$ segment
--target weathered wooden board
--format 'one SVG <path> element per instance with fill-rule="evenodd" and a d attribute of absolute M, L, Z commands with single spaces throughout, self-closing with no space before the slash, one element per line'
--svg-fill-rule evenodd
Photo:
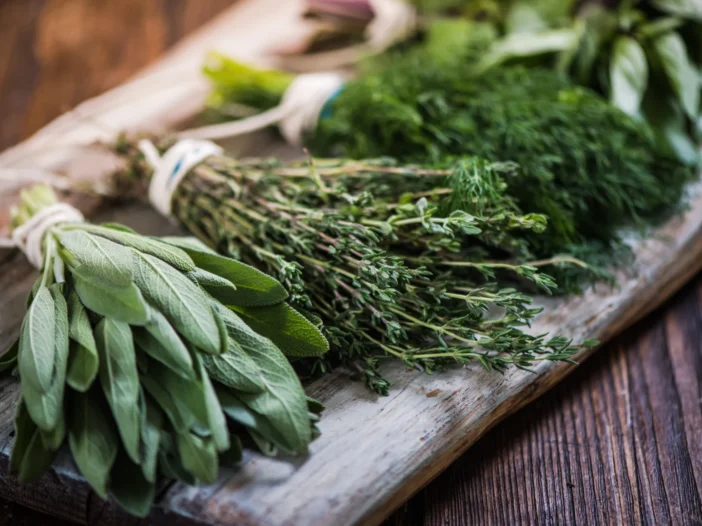
<path fill-rule="evenodd" d="M 569 373 L 570 367 L 543 363 L 534 374 L 514 371 L 503 376 L 485 373 L 476 367 L 459 369 L 428 378 L 394 363 L 385 370 L 395 386 L 389 397 L 377 398 L 339 372 L 312 385 L 308 390 L 327 404 L 321 438 L 313 445 L 311 457 L 293 464 L 249 455 L 240 470 L 223 472 L 217 485 L 191 489 L 178 485 L 163 487 L 160 509 L 153 512 L 151 522 L 166 524 L 344 524 L 377 522 L 452 461 L 496 422 L 540 394 Z M 283 20 L 294 15 L 293 2 L 286 3 L 274 19 L 259 16 L 277 0 L 248 1 L 215 23 L 209 33 L 194 38 L 173 56 L 129 86 L 87 104 L 24 145 L 0 156 L 0 165 L 60 169 L 69 160 L 71 173 L 89 163 L 84 150 L 58 148 L 55 141 L 58 133 L 62 141 L 110 139 L 110 132 L 101 123 L 110 122 L 110 128 L 143 129 L 147 124 L 165 128 L 189 117 L 199 108 L 206 88 L 196 76 L 203 52 L 210 48 L 223 49 L 256 60 L 257 52 L 268 43 L 268 35 L 294 34 Z M 702 266 L 702 198 L 695 198 L 687 215 L 672 219 L 653 239 L 637 244 L 638 271 L 620 277 L 618 290 L 600 287 L 581 298 L 551 301 L 534 330 L 552 330 L 575 338 L 596 337 L 605 340 L 659 304 Z M 114 505 L 96 499 L 76 474 L 69 457 L 58 459 L 53 472 L 34 484 L 21 486 L 7 472 L 7 455 L 11 446 L 11 418 L 18 391 L 16 382 L 0 381 L 0 495 L 56 515 L 87 524 L 137 524 L 142 522 L 124 517 Z M 0 254 L 0 350 L 16 335 L 24 310 L 24 299 L 35 274 L 19 254 Z M 141 206 L 115 212 L 112 217 L 150 233 L 172 231 L 173 227 Z M 169 84 L 177 76 L 185 81 L 159 99 L 146 97 L 134 108 L 132 98 Z M 109 161 L 98 152 L 100 163 Z"/>

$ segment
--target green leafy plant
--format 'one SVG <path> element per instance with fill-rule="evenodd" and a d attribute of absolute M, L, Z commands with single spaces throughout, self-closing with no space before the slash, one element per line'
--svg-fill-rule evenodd
<path fill-rule="evenodd" d="M 472 157 L 449 163 L 443 168 L 398 165 L 387 158 L 373 161 L 317 160 L 283 165 L 274 160 L 240 160 L 219 156 L 208 158 L 183 179 L 173 197 L 173 214 L 185 227 L 210 246 L 276 276 L 290 293 L 291 304 L 307 311 L 308 318 L 322 323 L 333 352 L 324 357 L 296 362 L 299 371 L 315 375 L 343 363 L 358 371 L 370 388 L 386 394 L 389 386 L 378 370 L 378 358 L 395 358 L 427 372 L 452 364 L 477 362 L 487 369 L 501 371 L 510 366 L 527 368 L 539 360 L 568 360 L 577 348 L 564 338 L 531 335 L 519 327 L 529 325 L 540 309 L 532 306 L 529 291 L 552 292 L 556 283 L 538 267 L 581 264 L 570 257 L 530 262 L 530 247 L 523 234 L 544 232 L 545 218 L 538 214 L 523 214 L 506 192 L 509 183 L 520 176 L 514 164 L 489 163 Z M 137 149 L 125 141 L 119 151 L 131 160 L 131 169 L 124 175 L 127 184 L 146 183 L 152 172 Z"/>
<path fill-rule="evenodd" d="M 19 339 L 1 361 L 3 370 L 17 367 L 22 388 L 15 419 L 16 436 L 10 463 L 22 482 L 35 479 L 48 469 L 57 450 L 66 442 L 79 470 L 101 499 L 109 494 L 130 513 L 144 517 L 150 510 L 159 476 L 175 478 L 189 484 L 214 482 L 219 465 L 238 461 L 243 443 L 251 442 L 267 453 L 303 454 L 317 432 L 300 381 L 280 348 L 298 356 L 322 355 L 329 345 L 316 327 L 284 303 L 288 293 L 276 280 L 247 265 L 219 256 L 194 239 L 146 237 L 116 224 L 61 223 L 48 229 L 43 240 L 43 267 L 30 295 Z M 22 193 L 20 206 L 13 211 L 12 224 L 15 229 L 57 201 L 49 187 L 38 186 Z M 284 330 L 267 321 L 282 309 Z"/>

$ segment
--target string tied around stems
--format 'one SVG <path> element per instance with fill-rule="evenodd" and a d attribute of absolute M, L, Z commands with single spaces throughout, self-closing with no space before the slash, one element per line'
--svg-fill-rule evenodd
<path fill-rule="evenodd" d="M 139 141 L 138 146 L 147 161 L 154 171 L 148 190 L 148 196 L 151 203 L 158 212 L 167 217 L 172 217 L 172 198 L 174 193 L 184 176 L 197 165 L 209 157 L 215 155 L 220 155 L 224 152 L 221 147 L 210 141 L 190 139 L 181 139 L 161 156 L 152 142 L 148 140 Z"/>
<path fill-rule="evenodd" d="M 42 245 L 44 237 L 48 230 L 54 226 L 65 223 L 76 223 L 83 222 L 84 218 L 79 210 L 67 203 L 54 203 L 34 214 L 29 220 L 15 228 L 9 238 L 0 238 L 0 247 L 7 248 L 18 248 L 24 253 L 29 261 L 35 268 L 40 269 L 43 263 L 43 249 Z"/>
<path fill-rule="evenodd" d="M 240 120 L 196 128 L 182 132 L 178 135 L 184 138 L 217 140 L 247 134 L 277 124 L 281 133 L 288 143 L 298 146 L 302 144 L 305 132 L 314 130 L 325 106 L 343 87 L 344 77 L 340 73 L 330 72 L 321 72 L 297 75 L 286 90 L 279 105 L 258 114 Z"/>

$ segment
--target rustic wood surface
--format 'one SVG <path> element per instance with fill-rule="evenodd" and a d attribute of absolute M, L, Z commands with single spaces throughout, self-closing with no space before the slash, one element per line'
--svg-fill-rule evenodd
<path fill-rule="evenodd" d="M 421 493 L 403 506 L 387 523 L 391 524 L 534 524 L 666 524 L 702 524 L 700 492 L 702 481 L 702 422 L 700 381 L 702 370 L 697 282 L 678 295 L 674 301 L 601 351 L 557 389 L 496 428 Z M 0 150 L 24 137 L 85 98 L 118 84 L 187 32 L 232 2 L 211 0 L 95 2 L 91 0 L 52 1 L 8 0 L 0 5 Z M 21 257 L 15 255 L 0 268 L 3 302 L 0 329 L 15 327 L 22 313 L 22 293 L 28 287 L 31 271 L 22 265 Z M 221 509 L 227 489 L 235 490 L 231 483 L 211 490 L 219 507 L 207 507 L 207 502 L 176 487 L 164 496 L 179 497 L 171 502 L 205 519 L 246 518 L 234 509 Z M 44 510 L 91 523 L 112 512 L 84 493 L 85 516 L 75 517 L 65 494 L 44 500 Z M 444 455 L 440 462 L 414 475 L 415 484 L 398 493 L 381 508 L 362 514 L 378 520 L 430 478 L 453 457 Z M 8 503 L 0 503 L 0 524 L 43 524 L 51 520 Z M 671 288 L 679 287 L 695 261 L 685 261 L 678 266 L 679 276 L 669 275 Z M 641 305 L 627 305 L 628 312 L 644 310 L 658 300 L 639 291 Z M 522 400 L 510 404 L 494 403 L 500 410 L 485 423 L 490 425 Z M 417 393 L 418 402 L 426 403 L 426 394 L 444 379 L 425 381 L 425 391 Z M 449 410 L 466 409 L 465 405 L 452 406 L 451 397 L 439 393 L 435 398 Z M 39 484 L 18 495 L 14 487 L 5 492 L 26 501 Z M 527 399 L 556 379 L 544 377 L 535 390 L 524 393 Z M 454 449 L 463 450 L 474 438 L 454 440 Z M 173 514 L 154 518 L 176 524 Z M 5 388 L 0 397 L 12 395 L 12 388 Z M 398 382 L 420 386 L 414 379 Z M 398 446 L 406 438 L 397 433 Z M 11 335 L 0 332 L 0 341 Z M 692 247 L 682 246 L 687 255 Z"/>

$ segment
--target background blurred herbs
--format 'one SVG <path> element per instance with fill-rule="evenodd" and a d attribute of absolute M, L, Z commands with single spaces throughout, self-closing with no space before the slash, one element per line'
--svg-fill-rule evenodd
<path fill-rule="evenodd" d="M 398 165 L 387 158 L 371 161 L 321 160 L 284 164 L 271 160 L 241 160 L 212 156 L 192 170 L 175 192 L 173 212 L 183 225 L 210 246 L 276 276 L 290 293 L 291 304 L 307 311 L 309 319 L 321 321 L 333 352 L 322 358 L 295 362 L 302 373 L 317 375 L 343 363 L 360 372 L 369 387 L 384 394 L 390 386 L 378 371 L 378 357 L 392 357 L 428 372 L 450 364 L 476 361 L 486 368 L 501 371 L 509 366 L 529 367 L 538 360 L 568 360 L 576 348 L 563 338 L 531 335 L 521 330 L 542 309 L 531 306 L 531 299 L 524 291 L 552 292 L 555 285 L 550 277 L 540 272 L 540 266 L 582 264 L 569 258 L 529 262 L 532 253 L 523 232 L 543 233 L 546 218 L 538 214 L 523 214 L 505 190 L 520 175 L 516 166 L 468 158 L 445 163 L 443 168 Z M 138 151 L 127 142 L 121 144 L 121 152 L 133 161 L 125 183 L 148 182 L 151 172 Z"/>
<path fill-rule="evenodd" d="M 180 480 L 188 484 L 215 482 L 220 466 L 239 460 L 242 444 L 253 443 L 265 453 L 303 454 L 317 432 L 314 424 L 320 404 L 309 402 L 295 373 L 285 356 L 264 334 L 268 333 L 281 347 L 297 355 L 322 355 L 329 347 L 318 329 L 284 303 L 287 293 L 275 279 L 241 263 L 217 255 L 193 239 L 144 237 L 120 225 L 93 225 L 85 223 L 63 223 L 52 227 L 45 233 L 42 271 L 32 290 L 19 339 L 8 354 L 3 355 L 2 369 L 18 368 L 22 391 L 15 418 L 15 439 L 9 467 L 24 481 L 36 479 L 48 469 L 58 449 L 66 442 L 79 470 L 101 499 L 110 494 L 127 512 L 144 517 L 151 508 L 159 475 Z M 11 214 L 14 229 L 57 202 L 52 191 L 42 185 L 22 192 L 20 205 Z M 265 323 L 266 316 L 282 311 L 287 315 L 276 319 L 276 326 Z"/>

